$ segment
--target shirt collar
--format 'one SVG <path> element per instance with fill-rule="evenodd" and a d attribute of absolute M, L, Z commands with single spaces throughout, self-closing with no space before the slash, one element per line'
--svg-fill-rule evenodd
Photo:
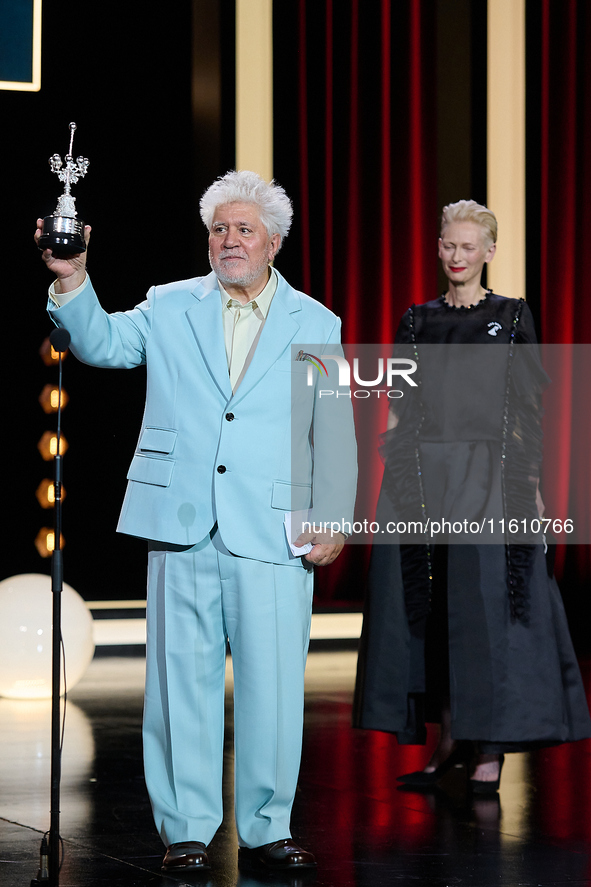
<path fill-rule="evenodd" d="M 256 303 L 264 318 L 267 316 L 271 302 L 276 291 L 278 283 L 278 277 L 273 267 L 270 267 L 270 273 L 268 281 L 261 293 L 253 300 L 242 307 L 246 308 L 249 304 Z M 227 308 L 228 302 L 232 298 L 225 290 L 220 281 L 218 279 L 218 286 L 220 291 L 223 309 Z"/>

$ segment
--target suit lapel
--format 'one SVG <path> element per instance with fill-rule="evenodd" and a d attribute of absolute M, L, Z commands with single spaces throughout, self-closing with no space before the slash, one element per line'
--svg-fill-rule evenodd
<path fill-rule="evenodd" d="M 233 403 L 237 403 L 249 394 L 268 370 L 282 355 L 296 337 L 300 327 L 296 317 L 301 308 L 300 298 L 278 272 L 278 285 L 274 296 L 256 349 L 250 364 L 239 386 L 234 395 Z"/>
<path fill-rule="evenodd" d="M 227 401 L 232 395 L 225 348 L 220 294 L 215 275 L 212 271 L 198 285 L 192 293 L 198 300 L 194 306 L 189 309 L 186 316 L 190 324 L 207 367 L 215 383 Z"/>

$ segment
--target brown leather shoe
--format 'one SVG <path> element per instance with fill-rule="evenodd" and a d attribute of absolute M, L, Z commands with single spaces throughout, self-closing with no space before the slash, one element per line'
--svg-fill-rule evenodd
<path fill-rule="evenodd" d="M 198 841 L 186 841 L 171 844 L 167 849 L 161 868 L 164 872 L 178 870 L 191 871 L 209 869 L 210 867 L 205 844 Z"/>
<path fill-rule="evenodd" d="M 295 843 L 292 839 L 288 838 L 253 848 L 239 847 L 238 858 L 239 867 L 250 868 L 283 869 L 303 869 L 316 867 L 316 860 L 312 853 L 304 850 Z"/>

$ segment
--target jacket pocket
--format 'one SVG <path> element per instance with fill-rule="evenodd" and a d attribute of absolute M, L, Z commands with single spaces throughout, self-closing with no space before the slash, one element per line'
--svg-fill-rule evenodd
<path fill-rule="evenodd" d="M 155 452 L 165 454 L 170 454 L 174 447 L 177 436 L 177 431 L 149 426 L 143 429 L 139 440 L 138 449 L 143 452 Z"/>
<path fill-rule="evenodd" d="M 314 368 L 308 361 L 282 360 L 276 362 L 273 366 L 274 369 L 284 372 L 286 372 L 298 375 L 305 375 L 308 371 L 308 367 Z"/>
<path fill-rule="evenodd" d="M 174 461 L 161 459 L 149 456 L 135 455 L 131 463 L 127 476 L 127 480 L 164 487 L 170 486 L 171 477 L 174 465 Z"/>
<path fill-rule="evenodd" d="M 291 484 L 286 482 L 274 481 L 272 491 L 272 499 L 271 503 L 272 507 L 286 511 L 300 510 L 309 508 L 311 505 L 311 484 Z"/>

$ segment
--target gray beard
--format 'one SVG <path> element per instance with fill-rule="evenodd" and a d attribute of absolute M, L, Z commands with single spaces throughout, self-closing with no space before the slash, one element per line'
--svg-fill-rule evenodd
<path fill-rule="evenodd" d="M 251 285 L 262 275 L 269 264 L 267 258 L 257 266 L 241 276 L 232 276 L 226 273 L 221 262 L 216 264 L 213 260 L 210 251 L 209 256 L 210 265 L 216 276 L 221 283 L 226 285 L 241 286 L 247 287 Z"/>

